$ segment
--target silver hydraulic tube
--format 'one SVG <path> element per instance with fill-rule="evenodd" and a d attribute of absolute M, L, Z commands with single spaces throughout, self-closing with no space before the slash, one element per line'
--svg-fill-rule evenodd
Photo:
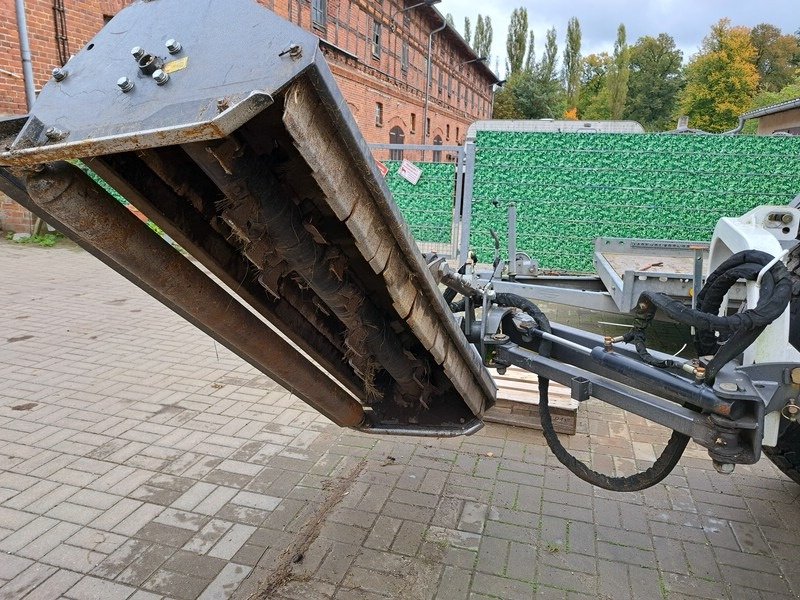
<path fill-rule="evenodd" d="M 35 84 L 30 46 L 24 0 L 15 0 L 15 4 L 19 42 L 22 65 L 27 108 L 31 109 L 36 98 Z"/>

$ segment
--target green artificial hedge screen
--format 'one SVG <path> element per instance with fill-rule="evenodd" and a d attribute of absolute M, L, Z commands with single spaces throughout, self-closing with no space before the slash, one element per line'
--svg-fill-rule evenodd
<path fill-rule="evenodd" d="M 776 137 L 652 134 L 601 134 L 494 132 L 484 131 L 477 134 L 471 244 L 482 262 L 491 261 L 494 247 L 488 230 L 496 229 L 505 245 L 508 204 L 517 204 L 518 220 L 517 247 L 539 261 L 542 268 L 578 272 L 593 272 L 593 242 L 598 236 L 700 241 L 709 241 L 716 223 L 722 216 L 738 216 L 761 204 L 785 205 L 800 193 L 800 137 Z M 413 232 L 415 214 L 407 212 Z M 427 202 L 430 195 L 420 196 L 418 202 Z"/>
<path fill-rule="evenodd" d="M 455 188 L 455 163 L 413 163 L 422 170 L 421 178 L 415 186 L 398 175 L 399 161 L 384 161 L 389 170 L 386 179 L 395 201 L 409 225 L 411 233 L 417 242 L 451 243 Z"/>

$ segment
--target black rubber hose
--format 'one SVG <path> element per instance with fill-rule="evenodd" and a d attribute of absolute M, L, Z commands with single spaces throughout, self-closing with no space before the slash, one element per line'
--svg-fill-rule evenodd
<path fill-rule="evenodd" d="M 674 430 L 662 453 L 651 467 L 634 475 L 622 477 L 613 477 L 595 471 L 569 453 L 560 441 L 553 425 L 549 407 L 549 379 L 538 376 L 539 402 L 540 418 L 544 436 L 550 449 L 559 461 L 583 481 L 610 491 L 631 492 L 646 489 L 660 482 L 670 474 L 682 456 L 690 438 Z M 541 330 L 548 333 L 552 332 L 548 317 L 537 306 L 525 298 L 512 294 L 497 294 L 496 301 L 499 305 L 519 308 L 534 319 Z M 546 357 L 550 355 L 552 343 L 548 341 L 542 341 L 539 348 L 539 354 Z"/>
<path fill-rule="evenodd" d="M 658 308 L 676 321 L 696 328 L 695 345 L 699 355 L 714 355 L 706 369 L 706 382 L 712 382 L 719 370 L 728 362 L 743 352 L 762 333 L 765 328 L 783 314 L 791 299 L 792 287 L 789 271 L 781 261 L 776 263 L 762 276 L 759 300 L 755 307 L 730 316 L 717 316 L 724 297 L 739 279 L 754 281 L 765 266 L 775 259 L 772 255 L 759 251 L 751 250 L 735 254 L 723 263 L 710 275 L 698 297 L 698 309 L 692 309 L 662 293 L 644 292 L 639 299 L 639 304 L 646 306 L 646 317 L 648 325 Z M 716 332 L 728 337 L 724 345 L 718 346 Z"/>
<path fill-rule="evenodd" d="M 445 301 L 448 305 L 452 303 L 455 298 L 457 294 L 456 290 L 451 288 L 447 288 L 443 294 Z M 466 275 L 466 269 L 467 265 L 465 262 L 458 270 L 458 274 L 462 275 Z"/>

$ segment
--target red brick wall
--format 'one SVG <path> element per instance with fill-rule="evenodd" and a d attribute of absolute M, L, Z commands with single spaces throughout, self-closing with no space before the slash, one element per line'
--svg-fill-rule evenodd
<path fill-rule="evenodd" d="M 14 0 L 0 0 L 0 91 L 0 115 L 18 115 L 26 113 L 26 102 Z M 37 92 L 50 77 L 53 68 L 60 65 L 58 58 L 52 0 L 26 0 L 26 11 L 36 87 Z M 113 15 L 129 2 L 125 0 L 64 0 L 67 18 L 67 34 L 70 53 L 75 54 L 91 39 L 104 24 L 103 15 Z M 30 232 L 34 220 L 27 211 L 0 193 L 0 228 L 8 231 Z"/>
<path fill-rule="evenodd" d="M 363 134 L 369 143 L 389 143 L 389 130 L 396 125 L 403 129 L 406 144 L 422 144 L 428 34 L 442 22 L 432 10 L 422 7 L 401 13 L 401 9 L 418 3 L 410 0 L 327 0 L 327 22 L 323 29 L 312 23 L 311 0 L 257 0 L 281 16 L 311 31 L 345 52 L 326 47 L 325 54 Z M 464 63 L 474 57 L 449 29 L 434 36 L 429 111 L 431 130 L 426 142 L 430 144 L 438 134 L 445 146 L 463 143 L 468 126 L 476 120 L 488 118 L 491 110 L 492 82 L 481 65 Z M 16 26 L 14 0 L 0 0 L 0 114 L 24 114 L 26 109 L 21 59 Z M 49 79 L 53 67 L 59 66 L 52 0 L 25 0 L 37 90 Z M 104 24 L 104 15 L 114 15 L 131 0 L 64 0 L 70 54 L 76 54 Z M 30 226 L 30 216 L 16 204 L 0 199 L 0 228 L 27 231 Z M 381 57 L 373 57 L 371 38 L 374 20 L 381 24 Z M 403 42 L 408 44 L 409 64 L 407 69 L 401 68 Z M 376 105 L 379 101 L 383 106 L 383 125 L 375 123 Z M 417 115 L 415 131 L 411 130 L 411 114 Z M 443 86 L 439 89 L 440 73 Z"/>

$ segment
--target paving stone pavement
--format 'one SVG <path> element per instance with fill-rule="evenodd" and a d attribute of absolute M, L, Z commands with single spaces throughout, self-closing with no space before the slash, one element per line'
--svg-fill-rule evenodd
<path fill-rule="evenodd" d="M 715 473 L 702 449 L 690 448 L 677 470 L 661 484 L 644 492 L 621 495 L 593 489 L 572 476 L 550 455 L 539 433 L 491 424 L 474 437 L 448 440 L 375 438 L 336 427 L 93 258 L 64 241 L 51 250 L 2 242 L 0 251 L 0 599 L 262 599 L 356 599 L 401 598 L 405 600 L 567 599 L 796 598 L 799 592 L 800 521 L 797 517 L 799 488 L 765 461 L 726 477 Z M 623 474 L 649 465 L 666 440 L 664 431 L 642 420 L 591 401 L 580 408 L 578 432 L 566 445 L 599 468 Z"/>

